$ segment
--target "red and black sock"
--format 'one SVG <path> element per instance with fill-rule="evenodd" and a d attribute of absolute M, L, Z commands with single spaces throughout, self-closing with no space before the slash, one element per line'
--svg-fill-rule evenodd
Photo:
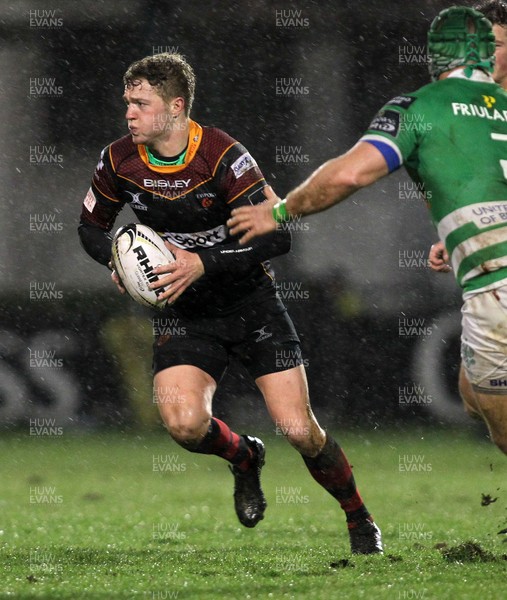
<path fill-rule="evenodd" d="M 243 437 L 235 433 L 222 421 L 213 417 L 207 433 L 198 446 L 191 451 L 206 454 L 213 454 L 222 457 L 230 462 L 241 470 L 247 470 L 252 456 L 252 452 Z"/>
<path fill-rule="evenodd" d="M 324 447 L 318 455 L 314 458 L 303 456 L 304 461 L 313 478 L 329 492 L 340 504 L 341 508 L 345 511 L 348 528 L 356 527 L 357 523 L 366 519 L 373 520 L 364 504 L 356 486 L 351 467 L 344 453 L 335 440 L 328 435 Z"/>

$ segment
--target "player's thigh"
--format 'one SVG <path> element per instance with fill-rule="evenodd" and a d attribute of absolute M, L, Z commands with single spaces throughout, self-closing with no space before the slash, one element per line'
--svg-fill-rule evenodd
<path fill-rule="evenodd" d="M 481 392 L 474 388 L 468 379 L 465 370 L 462 365 L 460 372 L 459 389 L 466 410 L 471 416 L 482 419 L 488 427 L 492 440 L 499 448 L 503 452 L 507 455 L 507 395 L 487 392 Z"/>
<path fill-rule="evenodd" d="M 154 392 L 160 413 L 171 434 L 177 437 L 192 437 L 200 434 L 207 428 L 212 412 L 212 400 L 216 387 L 216 380 L 205 371 L 193 365 L 176 365 L 157 372 L 154 377 Z"/>
<path fill-rule="evenodd" d="M 256 383 L 265 400 L 268 411 L 275 425 L 277 432 L 284 434 L 297 448 L 307 455 L 312 456 L 317 454 L 321 449 L 325 441 L 325 433 L 319 425 L 312 411 L 309 400 L 307 380 L 303 365 L 298 366 L 282 371 L 266 374 L 256 379 Z"/>
<path fill-rule="evenodd" d="M 459 388 L 460 396 L 463 402 L 466 411 L 471 417 L 480 418 L 482 417 L 479 405 L 477 401 L 477 395 L 472 386 L 466 374 L 465 368 L 461 364 L 459 375 Z"/>
<path fill-rule="evenodd" d="M 507 285 L 496 289 L 478 293 L 465 299 L 462 309 L 462 325 L 461 348 L 462 369 L 466 374 L 466 378 L 475 392 L 482 394 L 491 394 L 498 395 L 507 394 Z M 464 388 L 465 395 L 469 395 L 465 383 Z"/>
<path fill-rule="evenodd" d="M 160 317 L 154 327 L 155 338 L 153 351 L 154 390 L 161 415 L 171 434 L 177 438 L 190 438 L 197 432 L 200 436 L 211 416 L 211 404 L 216 385 L 227 368 L 228 358 L 227 352 L 213 331 L 214 323 L 211 319 L 188 319 L 168 313 L 168 316 Z"/>
<path fill-rule="evenodd" d="M 503 394 L 487 393 L 476 392 L 476 401 L 481 415 L 488 427 L 493 441 L 503 452 L 507 454 L 507 395 Z"/>

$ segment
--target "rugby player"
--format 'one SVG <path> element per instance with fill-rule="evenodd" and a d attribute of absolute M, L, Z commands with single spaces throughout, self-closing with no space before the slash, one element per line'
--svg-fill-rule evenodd
<path fill-rule="evenodd" d="M 159 281 L 153 287 L 171 286 L 160 296 L 168 299 L 170 305 L 157 315 L 157 322 L 177 323 L 178 334 L 160 325 L 155 330 L 154 355 L 154 384 L 161 416 L 173 440 L 191 452 L 217 455 L 230 462 L 235 481 L 234 497 L 236 514 L 243 525 L 253 528 L 264 516 L 266 501 L 259 482 L 265 454 L 264 444 L 256 437 L 238 434 L 212 415 L 212 398 L 232 356 L 240 360 L 252 376 L 262 394 L 271 418 L 301 455 L 312 476 L 339 502 L 345 513 L 352 552 L 360 554 L 382 553 L 381 534 L 358 493 L 350 465 L 338 443 L 318 424 L 309 403 L 307 383 L 297 333 L 276 292 L 272 271 L 267 260 L 290 250 L 290 233 L 278 230 L 243 247 L 225 226 L 232 207 L 256 204 L 264 200 L 265 179 L 251 154 L 238 142 L 217 128 L 204 127 L 190 118 L 196 80 L 192 68 L 181 55 L 163 53 L 134 62 L 124 74 L 124 97 L 129 134 L 107 146 L 102 153 L 82 208 L 79 236 L 87 253 L 98 262 L 108 266 L 111 255 L 111 229 L 120 210 L 128 203 L 139 221 L 159 231 L 176 257 L 174 264 L 158 267 Z M 124 291 L 115 272 L 112 280 Z"/>
<path fill-rule="evenodd" d="M 495 82 L 507 90 L 507 4 L 501 0 L 486 0 L 473 6 L 475 9 L 480 11 L 493 25 L 492 29 L 495 37 L 495 55 L 494 70 L 492 76 Z M 449 263 L 449 256 L 442 241 L 438 241 L 430 247 L 429 260 L 430 266 L 434 271 L 441 272 L 451 272 L 452 268 Z"/>
<path fill-rule="evenodd" d="M 484 420 L 488 426 L 492 439 L 501 451 L 507 453 L 507 120 L 507 93 L 492 79 L 495 45 L 491 24 L 479 11 L 465 7 L 452 7 L 441 12 L 432 23 L 428 36 L 429 67 L 433 82 L 412 93 L 399 95 L 386 104 L 376 116 L 359 142 L 346 153 L 325 163 L 282 201 L 271 190 L 267 191 L 268 200 L 262 206 L 235 208 L 229 223 L 233 235 L 243 232 L 241 243 L 251 243 L 256 236 L 274 231 L 278 223 L 296 216 L 319 212 L 343 200 L 359 189 L 371 184 L 404 164 L 410 176 L 428 192 L 428 206 L 440 237 L 445 243 L 458 283 L 463 288 L 462 365 L 459 381 L 460 392 L 467 412 Z"/>

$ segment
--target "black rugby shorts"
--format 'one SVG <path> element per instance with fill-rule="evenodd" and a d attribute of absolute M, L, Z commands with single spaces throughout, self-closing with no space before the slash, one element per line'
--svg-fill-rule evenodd
<path fill-rule="evenodd" d="M 179 365 L 193 365 L 208 373 L 217 382 L 222 378 L 232 356 L 236 357 L 247 369 L 254 379 L 267 374 L 287 370 L 303 363 L 298 335 L 285 307 L 275 295 L 269 298 L 237 309 L 234 313 L 218 317 L 187 318 L 179 316 L 170 310 L 153 319 L 155 337 L 154 346 L 153 370 L 155 374 L 167 368 Z"/>

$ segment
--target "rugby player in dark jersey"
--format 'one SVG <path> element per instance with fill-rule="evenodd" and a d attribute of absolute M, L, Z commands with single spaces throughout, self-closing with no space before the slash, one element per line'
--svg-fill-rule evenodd
<path fill-rule="evenodd" d="M 173 440 L 191 452 L 217 455 L 229 461 L 235 480 L 234 501 L 240 523 L 251 528 L 263 518 L 266 501 L 260 485 L 260 472 L 264 463 L 265 445 L 257 438 L 232 432 L 228 425 L 212 416 L 212 398 L 232 356 L 240 360 L 254 379 L 265 400 L 270 416 L 300 453 L 313 478 L 338 500 L 346 515 L 352 553 L 382 553 L 381 535 L 357 491 L 351 468 L 340 446 L 321 428 L 311 410 L 297 333 L 277 295 L 268 259 L 290 250 L 290 234 L 282 229 L 242 247 L 225 225 L 232 208 L 264 201 L 265 180 L 254 159 L 242 145 L 219 129 L 201 126 L 189 117 L 196 83 L 192 67 L 179 55 L 165 53 L 145 58 L 132 64 L 124 75 L 126 116 L 130 134 L 104 148 L 83 206 L 78 234 L 88 255 L 107 266 L 111 255 L 111 232 L 116 216 L 126 203 L 130 205 L 138 221 L 152 227 L 164 237 L 177 259 L 174 264 L 158 267 L 159 287 L 171 285 L 161 296 L 169 300 L 168 306 L 158 315 L 154 348 L 154 384 L 161 416 Z M 178 323 L 178 336 L 162 325 L 165 319 L 168 324 Z M 276 361 L 281 353 L 292 360 Z M 116 273 L 112 278 L 123 292 Z"/>

